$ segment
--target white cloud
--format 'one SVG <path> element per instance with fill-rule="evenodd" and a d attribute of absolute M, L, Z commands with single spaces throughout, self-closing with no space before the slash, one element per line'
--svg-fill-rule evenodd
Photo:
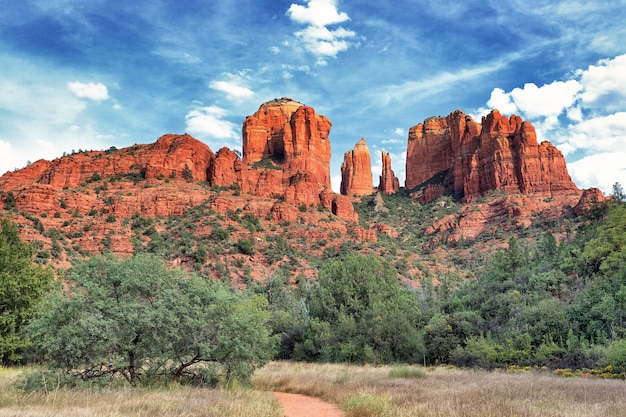
<path fill-rule="evenodd" d="M 489 100 L 487 103 L 488 109 L 481 109 L 480 113 L 483 115 L 487 113 L 492 109 L 497 109 L 503 114 L 508 114 L 506 115 L 517 113 L 519 109 L 518 109 L 516 105 L 512 100 L 511 95 L 506 93 L 503 89 L 499 88 L 494 88 L 492 92 Z"/>
<path fill-rule="evenodd" d="M 239 126 L 225 119 L 228 114 L 227 111 L 217 106 L 204 106 L 199 102 L 194 102 L 191 109 L 185 117 L 186 123 L 186 129 L 189 133 L 207 141 L 212 149 L 216 150 L 224 146 L 228 146 L 232 148 L 236 148 L 239 140 Z"/>
<path fill-rule="evenodd" d="M 621 55 L 613 59 L 609 59 L 600 61 L 595 65 L 589 66 L 587 70 L 579 70 L 575 73 L 580 77 L 580 81 L 584 88 L 582 99 L 583 105 L 597 107 L 609 108 L 613 109 L 617 107 L 623 109 L 626 104 L 626 55 Z"/>
<path fill-rule="evenodd" d="M 341 182 L 342 180 L 341 175 L 336 175 L 331 177 L 331 188 L 335 193 L 339 193 L 341 188 Z"/>
<path fill-rule="evenodd" d="M 314 26 L 324 26 L 334 24 L 341 23 L 350 19 L 348 15 L 343 12 L 339 13 L 337 9 L 336 0 L 308 0 L 307 6 L 292 4 L 287 11 L 287 15 L 295 22 L 303 24 L 308 24 Z"/>
<path fill-rule="evenodd" d="M 292 4 L 286 13 L 294 22 L 309 25 L 302 30 L 295 32 L 296 37 L 302 41 L 306 50 L 310 52 L 318 58 L 317 65 L 327 65 L 325 57 L 335 57 L 338 53 L 346 50 L 354 44 L 349 40 L 357 36 L 355 32 L 341 27 L 331 30 L 327 26 L 344 22 L 350 19 L 348 15 L 344 12 L 338 12 L 336 0 L 308 0 L 307 6 Z"/>
<path fill-rule="evenodd" d="M 620 112 L 614 114 L 588 119 L 569 126 L 565 129 L 559 132 L 559 142 L 567 145 L 570 151 L 580 150 L 584 150 L 588 153 L 601 152 L 608 152 L 626 149 L 626 112 Z"/>
<path fill-rule="evenodd" d="M 586 69 L 575 70 L 566 80 L 559 80 L 539 87 L 528 82 L 523 88 L 514 88 L 510 93 L 495 87 L 487 104 L 490 108 L 497 108 L 504 114 L 516 113 L 532 123 L 536 129 L 539 140 L 550 140 L 568 157 L 568 169 L 574 181 L 580 188 L 599 187 L 605 193 L 609 193 L 614 182 L 626 183 L 626 108 L 626 54 L 610 59 L 602 60 Z M 489 109 L 481 108 L 477 112 L 486 113 Z"/>
<path fill-rule="evenodd" d="M 600 188 L 604 194 L 609 195 L 612 191 L 612 186 L 616 181 L 624 186 L 626 183 L 626 167 L 623 162 L 626 161 L 626 151 L 618 151 L 616 152 L 607 152 L 588 156 L 568 164 L 568 170 L 574 182 L 582 189 L 594 187 Z"/>
<path fill-rule="evenodd" d="M 394 135 L 401 136 L 405 136 L 406 134 L 406 133 L 405 129 L 401 128 L 396 128 L 394 131 Z"/>
<path fill-rule="evenodd" d="M 67 82 L 67 88 L 74 94 L 80 98 L 84 98 L 98 102 L 109 99 L 107 87 L 101 83 L 82 83 L 78 81 L 73 82 Z"/>
<path fill-rule="evenodd" d="M 227 98 L 231 100 L 236 101 L 248 98 L 253 96 L 254 92 L 248 88 L 237 84 L 233 82 L 223 81 L 215 81 L 210 84 L 211 88 L 215 90 L 221 91 L 227 94 Z"/>
<path fill-rule="evenodd" d="M 390 139 L 385 139 L 381 140 L 381 144 L 394 145 L 404 144 L 407 141 L 402 139 L 396 138 L 388 138 Z"/>
<path fill-rule="evenodd" d="M 577 94 L 579 93 L 582 87 L 576 80 L 569 80 L 565 82 L 561 81 L 556 81 L 539 87 L 532 83 L 526 83 L 523 89 L 516 88 L 510 93 L 512 100 L 519 109 L 529 118 L 557 116 L 575 103 Z"/>
<path fill-rule="evenodd" d="M 528 118 L 540 118 L 538 117 L 554 118 L 558 116 L 571 106 L 575 104 L 578 94 L 582 88 L 581 84 L 574 80 L 569 80 L 565 82 L 561 81 L 555 81 L 550 84 L 546 84 L 540 87 L 533 83 L 526 83 L 523 88 L 514 88 L 511 92 L 507 93 L 501 88 L 494 88 L 487 104 L 490 109 L 497 109 L 503 114 L 516 114 L 521 113 Z"/>
<path fill-rule="evenodd" d="M 356 36 L 355 32 L 341 28 L 332 31 L 325 27 L 309 26 L 303 30 L 295 33 L 304 43 L 307 50 L 317 56 L 335 57 L 340 52 L 347 50 L 351 44 L 344 39 Z"/>

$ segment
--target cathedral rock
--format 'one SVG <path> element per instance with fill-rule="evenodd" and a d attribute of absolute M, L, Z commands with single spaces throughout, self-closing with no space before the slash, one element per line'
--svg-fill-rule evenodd
<path fill-rule="evenodd" d="M 369 195 L 374 192 L 372 175 L 370 154 L 364 137 L 355 146 L 353 150 L 349 151 L 344 154 L 344 160 L 341 166 L 341 194 L 349 196 L 360 196 Z"/>
<path fill-rule="evenodd" d="M 482 123 L 477 123 L 469 116 L 458 110 L 445 117 L 432 117 L 409 129 L 406 165 L 406 189 L 412 189 L 427 182 L 441 184 L 444 188 L 469 202 L 493 190 L 501 190 L 508 193 L 553 195 L 579 191 L 568 174 L 564 158 L 560 151 L 547 141 L 538 144 L 534 127 L 517 116 L 506 117 L 494 110 L 482 119 Z"/>

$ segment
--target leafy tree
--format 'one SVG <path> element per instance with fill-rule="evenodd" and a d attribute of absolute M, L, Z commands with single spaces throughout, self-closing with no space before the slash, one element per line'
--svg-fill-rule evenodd
<path fill-rule="evenodd" d="M 51 270 L 42 268 L 32 263 L 32 249 L 20 239 L 17 226 L 7 219 L 3 219 L 0 224 L 0 359 L 4 365 L 21 361 L 24 348 L 30 344 L 23 331 L 33 315 L 38 304 L 49 289 L 54 276 Z"/>
<path fill-rule="evenodd" d="M 617 182 L 613 184 L 612 189 L 612 196 L 614 200 L 618 202 L 622 202 L 626 201 L 626 194 L 622 186 L 619 182 Z"/>
<path fill-rule="evenodd" d="M 458 337 L 454 332 L 452 326 L 444 315 L 437 313 L 428 322 L 425 328 L 424 339 L 425 346 L 428 351 L 430 358 L 438 362 L 447 362 L 450 353 L 460 342 Z"/>
<path fill-rule="evenodd" d="M 608 210 L 608 217 L 606 222 L 598 227 L 596 232 L 596 236 L 587 242 L 581 257 L 585 261 L 593 266 L 595 270 L 603 271 L 604 272 L 617 269 L 622 265 L 626 264 L 626 206 L 621 204 L 610 204 Z"/>
<path fill-rule="evenodd" d="M 54 368 L 82 380 L 120 375 L 133 385 L 147 379 L 170 378 L 180 381 L 211 383 L 224 379 L 248 377 L 255 368 L 264 364 L 274 356 L 275 344 L 266 326 L 268 317 L 265 300 L 261 297 L 248 297 L 229 288 L 219 282 L 208 281 L 196 275 L 187 276 L 180 270 L 167 268 L 155 258 L 145 255 L 122 260 L 111 257 L 95 257 L 77 265 L 68 272 L 65 289 L 52 293 L 46 300 L 45 308 L 39 317 L 30 324 L 29 333 L 34 340 L 37 354 Z"/>
<path fill-rule="evenodd" d="M 416 300 L 410 291 L 401 287 L 394 267 L 387 262 L 368 256 L 346 256 L 345 258 L 330 260 L 322 266 L 317 283 L 311 290 L 309 301 L 309 314 L 311 319 L 305 332 L 303 344 L 295 346 L 302 358 L 335 361 L 364 362 L 421 361 L 423 352 L 420 330 L 422 324 L 420 311 Z"/>

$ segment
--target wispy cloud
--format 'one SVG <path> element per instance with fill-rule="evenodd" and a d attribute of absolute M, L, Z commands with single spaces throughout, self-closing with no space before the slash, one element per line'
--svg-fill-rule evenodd
<path fill-rule="evenodd" d="M 491 61 L 482 65 L 462 69 L 456 72 L 452 72 L 444 71 L 432 77 L 416 81 L 407 81 L 401 84 L 385 85 L 373 89 L 371 102 L 379 106 L 384 106 L 394 101 L 405 102 L 409 99 L 413 101 L 431 96 L 454 87 L 457 83 L 473 80 L 495 72 L 505 67 L 510 63 L 520 58 L 520 53 L 511 53 L 495 61 Z"/>

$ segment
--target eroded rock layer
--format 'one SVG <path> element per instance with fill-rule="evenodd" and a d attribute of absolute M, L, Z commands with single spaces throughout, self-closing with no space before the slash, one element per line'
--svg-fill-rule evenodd
<path fill-rule="evenodd" d="M 331 125 L 327 118 L 318 114 L 311 108 L 289 99 L 284 98 L 263 104 L 255 114 L 246 118 L 243 127 L 243 154 L 241 160 L 235 151 L 223 147 L 215 155 L 208 146 L 188 135 L 166 134 L 152 144 L 135 146 L 118 150 L 80 152 L 51 161 L 38 161 L 23 169 L 0 176 L 0 190 L 13 195 L 19 208 L 34 211 L 58 209 L 75 195 L 64 191 L 73 190 L 89 182 L 127 180 L 157 181 L 160 185 L 163 180 L 184 180 L 189 183 L 205 182 L 212 186 L 229 187 L 262 199 L 279 199 L 298 207 L 322 206 L 346 220 L 357 221 L 357 216 L 350 201 L 331 191 L 330 178 L 330 143 L 328 137 Z M 208 193 L 185 186 L 185 190 L 168 191 L 166 195 L 160 195 L 148 186 L 133 195 L 124 195 L 120 191 L 119 205 L 110 204 L 105 209 L 123 217 L 130 217 L 136 212 L 148 216 L 177 215 L 206 199 Z M 98 195 L 85 194 L 72 208 L 81 213 L 103 208 Z"/>
<path fill-rule="evenodd" d="M 406 188 L 411 189 L 427 182 L 441 183 L 447 190 L 470 201 L 494 190 L 501 190 L 511 193 L 551 195 L 579 191 L 568 174 L 564 158 L 560 151 L 549 142 L 538 143 L 534 126 L 514 115 L 509 118 L 494 110 L 482 119 L 482 123 L 475 122 L 472 118 L 458 110 L 445 117 L 432 117 L 409 129 L 406 168 Z"/>

